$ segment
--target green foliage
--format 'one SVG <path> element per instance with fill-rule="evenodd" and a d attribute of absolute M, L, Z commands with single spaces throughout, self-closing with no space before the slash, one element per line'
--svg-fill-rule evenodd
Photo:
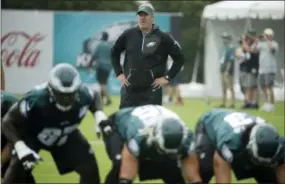
<path fill-rule="evenodd" d="M 198 48 L 201 52 L 201 56 L 203 56 L 203 41 L 203 37 L 200 38 L 201 31 L 200 26 L 201 15 L 204 7 L 208 4 L 213 3 L 218 1 L 203 1 L 199 0 L 195 1 L 187 1 L 151 1 L 157 13 L 158 12 L 182 12 L 184 16 L 183 15 L 181 26 L 181 45 L 184 51 L 186 60 L 184 73 L 183 78 L 184 81 L 190 81 L 193 70 L 194 61 L 196 54 Z M 99 11 L 133 11 L 138 7 L 134 1 L 121 1 L 87 0 L 19 0 L 3 0 L 2 8 L 31 9 L 37 9 L 62 10 Z M 200 64 L 198 76 L 198 82 L 203 82 L 203 57 L 201 57 L 200 60 Z"/>

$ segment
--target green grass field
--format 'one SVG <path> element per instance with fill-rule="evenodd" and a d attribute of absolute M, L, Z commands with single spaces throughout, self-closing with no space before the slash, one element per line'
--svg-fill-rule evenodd
<path fill-rule="evenodd" d="M 62 176 L 59 175 L 50 154 L 42 150 L 40 154 L 44 161 L 35 168 L 34 173 L 37 183 L 78 183 L 79 181 L 78 174 L 72 173 Z M 94 120 L 92 115 L 88 114 L 83 121 L 80 128 L 84 135 L 88 138 L 95 152 L 97 160 L 99 164 L 100 175 L 101 177 L 101 182 L 104 182 L 105 177 L 109 170 L 111 165 L 106 153 L 105 148 L 102 141 L 96 138 L 94 128 Z M 167 107 L 179 114 L 181 117 L 188 125 L 192 129 L 194 129 L 196 121 L 203 112 L 209 110 L 215 106 L 219 105 L 219 101 L 213 101 L 212 106 L 206 106 L 203 100 L 191 99 L 187 99 L 184 106 L 179 106 L 171 105 Z M 251 110 L 247 112 L 258 115 L 274 124 L 277 128 L 282 136 L 284 136 L 284 102 L 276 103 L 276 108 L 275 112 L 270 113 L 266 113 L 259 111 L 253 111 Z M 113 97 L 113 103 L 111 107 L 106 107 L 105 111 L 108 115 L 118 109 L 119 101 L 119 97 Z M 233 182 L 238 183 L 255 183 L 254 179 L 249 179 L 241 181 L 236 181 L 233 174 Z M 142 183 L 163 183 L 159 180 L 154 181 L 145 181 Z M 241 106 L 240 101 L 237 105 L 237 108 Z M 213 178 L 212 180 L 213 184 L 215 181 Z"/>

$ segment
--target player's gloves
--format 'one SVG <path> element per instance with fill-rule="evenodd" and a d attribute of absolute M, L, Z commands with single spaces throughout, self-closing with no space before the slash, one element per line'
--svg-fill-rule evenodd
<path fill-rule="evenodd" d="M 95 126 L 95 130 L 97 138 L 100 138 L 101 136 L 101 129 L 99 124 L 104 120 L 107 120 L 107 116 L 105 114 L 102 110 L 99 110 L 95 112 L 95 121 L 96 119 Z"/>
<path fill-rule="evenodd" d="M 105 120 L 104 120 L 99 123 L 99 125 L 104 134 L 109 135 L 112 131 L 112 127 L 111 123 L 109 119 Z"/>
<path fill-rule="evenodd" d="M 27 146 L 26 145 L 23 141 L 19 141 L 15 143 L 14 147 L 17 155 L 23 166 L 25 170 L 30 170 L 34 168 L 37 163 L 41 160 L 41 157 L 34 151 Z"/>

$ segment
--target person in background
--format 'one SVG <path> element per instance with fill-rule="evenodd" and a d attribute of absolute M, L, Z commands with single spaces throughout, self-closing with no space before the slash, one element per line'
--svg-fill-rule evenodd
<path fill-rule="evenodd" d="M 181 78 L 181 72 L 183 71 L 184 67 L 182 67 L 181 70 L 174 79 L 170 81 L 170 83 L 166 85 L 165 90 L 165 94 L 163 98 L 163 103 L 166 104 L 172 103 L 174 97 L 176 94 L 176 104 L 179 105 L 184 105 L 183 98 L 182 100 L 181 93 L 179 87 L 180 82 Z M 174 61 L 170 58 L 172 57 L 168 57 L 167 66 L 167 70 L 169 70 L 173 62 Z"/>
<path fill-rule="evenodd" d="M 182 51 L 178 42 L 165 32 L 159 29 L 158 25 L 154 24 L 154 19 L 155 11 L 153 7 L 150 3 L 145 3 L 139 6 L 137 13 L 139 26 L 137 27 L 126 30 L 116 41 L 112 50 L 112 62 L 116 76 L 124 85 L 121 90 L 121 95 L 120 108 L 130 107 L 151 104 L 162 105 L 162 87 L 167 84 L 177 75 L 184 63 L 184 56 Z M 169 70 L 165 72 L 167 59 L 169 54 L 173 60 L 173 64 Z M 122 52 L 126 51 L 123 68 L 120 63 L 120 57 Z"/>
<path fill-rule="evenodd" d="M 260 42 L 259 43 L 256 48 L 257 51 L 259 51 L 259 84 L 262 90 L 264 99 L 264 103 L 262 107 L 261 106 L 261 110 L 266 111 L 274 111 L 274 93 L 273 89 L 275 77 L 277 69 L 277 58 L 276 54 L 278 51 L 279 47 L 278 43 L 274 40 L 273 41 L 274 31 L 270 28 L 266 28 L 264 31 L 263 36 L 264 34 L 264 40 Z"/>
<path fill-rule="evenodd" d="M 1 90 L 5 90 L 5 75 L 4 72 L 3 65 L 1 62 Z"/>
<path fill-rule="evenodd" d="M 257 80 L 259 61 L 259 56 L 258 52 L 254 51 L 255 46 L 256 48 L 257 40 L 257 35 L 255 30 L 249 30 L 246 35 L 246 36 L 242 38 L 242 47 L 246 57 L 245 58 L 244 62 L 240 63 L 240 77 L 241 85 L 242 85 L 244 89 L 245 99 L 244 105 L 241 107 L 244 109 L 251 108 L 255 108 L 256 110 L 259 106 L 258 105 L 258 95 Z"/>
<path fill-rule="evenodd" d="M 231 93 L 231 102 L 230 107 L 233 108 L 235 107 L 235 97 L 233 85 L 234 66 L 235 56 L 235 49 L 233 45 L 232 44 L 232 38 L 228 33 L 224 32 L 222 35 L 223 42 L 224 46 L 222 52 L 220 62 L 221 81 L 222 89 L 222 104 L 219 106 L 222 108 L 226 106 L 227 94 L 227 90 L 229 89 Z"/>
<path fill-rule="evenodd" d="M 178 42 L 173 39 L 170 35 L 162 31 L 154 22 L 155 11 L 153 7 L 150 3 L 145 3 L 140 5 L 137 12 L 138 26 L 127 30 L 122 33 L 116 41 L 112 50 L 112 62 L 115 73 L 118 79 L 122 82 L 123 86 L 121 89 L 121 97 L 119 109 L 130 107 L 140 106 L 149 104 L 158 105 L 162 105 L 162 88 L 174 78 L 181 69 L 184 64 L 184 56 Z M 107 176 L 105 183 L 110 184 L 118 183 L 121 161 L 121 155 L 124 143 L 121 140 L 119 134 L 113 133 L 105 139 L 107 153 L 112 162 L 112 168 Z M 173 64 L 168 72 L 165 71 L 166 67 L 167 57 L 170 55 L 173 60 Z M 125 52 L 124 64 L 121 66 L 120 60 L 122 52 Z M 173 181 L 180 183 L 180 179 L 176 179 L 172 178 Z"/>
<path fill-rule="evenodd" d="M 240 64 L 243 63 L 246 59 L 246 53 L 243 51 L 242 46 L 242 41 L 241 38 L 238 42 L 238 46 L 235 51 L 236 63 L 237 61 L 238 65 L 242 65 Z M 239 78 L 240 91 L 241 91 L 244 96 L 245 94 L 245 87 L 244 89 L 243 84 Z M 245 99 L 244 98 L 244 103 L 246 103 Z"/>
<path fill-rule="evenodd" d="M 106 101 L 105 105 L 110 105 L 111 103 L 112 102 L 106 86 L 108 78 L 112 68 L 111 57 L 111 50 L 113 46 L 113 43 L 109 42 L 108 41 L 109 36 L 107 32 L 103 32 L 102 34 L 101 41 L 95 49 L 95 50 L 92 55 L 92 60 L 90 61 L 94 61 L 96 64 L 95 63 L 97 78 L 101 88 L 101 92 L 102 100 L 105 96 L 106 97 Z"/>

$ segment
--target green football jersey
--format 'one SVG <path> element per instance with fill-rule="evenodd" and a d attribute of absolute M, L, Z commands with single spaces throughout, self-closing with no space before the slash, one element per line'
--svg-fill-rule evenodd
<path fill-rule="evenodd" d="M 3 91 L 1 91 L 1 118 L 5 117 L 4 116 L 13 104 L 17 102 L 18 100 L 18 98 L 10 93 Z"/>
<path fill-rule="evenodd" d="M 109 42 L 100 42 L 96 47 L 93 53 L 93 55 L 95 58 L 97 65 L 96 63 L 96 67 L 103 69 L 107 71 L 110 71 L 112 69 L 111 56 L 111 50 L 114 44 L 115 43 Z"/>
<path fill-rule="evenodd" d="M 68 137 L 68 135 L 75 131 L 88 111 L 94 109 L 93 93 L 87 86 L 83 85 L 80 87 L 76 103 L 72 107 L 69 111 L 64 112 L 59 110 L 56 106 L 55 101 L 51 97 L 47 88 L 47 84 L 43 84 L 38 86 L 26 94 L 19 102 L 19 107 L 21 114 L 25 117 L 27 122 L 26 126 L 27 126 L 25 134 L 32 138 L 36 138 L 44 147 L 48 147 L 59 146 L 65 143 Z"/>
<path fill-rule="evenodd" d="M 224 109 L 215 109 L 208 112 L 203 115 L 200 119 L 200 123 L 202 123 L 208 136 L 212 142 L 215 146 L 217 150 L 225 160 L 234 165 L 245 166 L 250 163 L 245 144 L 242 141 L 242 136 L 245 130 L 246 126 L 253 123 L 262 124 L 267 124 L 265 120 L 257 116 L 254 116 L 246 113 L 240 112 Z M 282 153 L 284 154 L 284 146 L 280 152 L 279 156 L 273 163 L 283 164 Z M 234 156 L 228 155 L 227 148 L 228 148 Z"/>
<path fill-rule="evenodd" d="M 160 161 L 166 161 L 170 159 L 182 159 L 188 156 L 195 148 L 194 137 L 193 133 L 189 129 L 187 138 L 177 154 L 171 156 L 161 151 L 156 147 L 154 143 L 148 143 L 147 138 L 145 133 L 149 132 L 161 119 L 170 118 L 176 119 L 180 120 L 182 124 L 184 124 L 177 114 L 161 106 L 155 105 L 147 105 L 134 108 L 128 108 L 119 110 L 115 115 L 115 124 L 117 131 L 123 140 L 125 142 L 126 142 L 130 152 L 138 158 Z"/>

